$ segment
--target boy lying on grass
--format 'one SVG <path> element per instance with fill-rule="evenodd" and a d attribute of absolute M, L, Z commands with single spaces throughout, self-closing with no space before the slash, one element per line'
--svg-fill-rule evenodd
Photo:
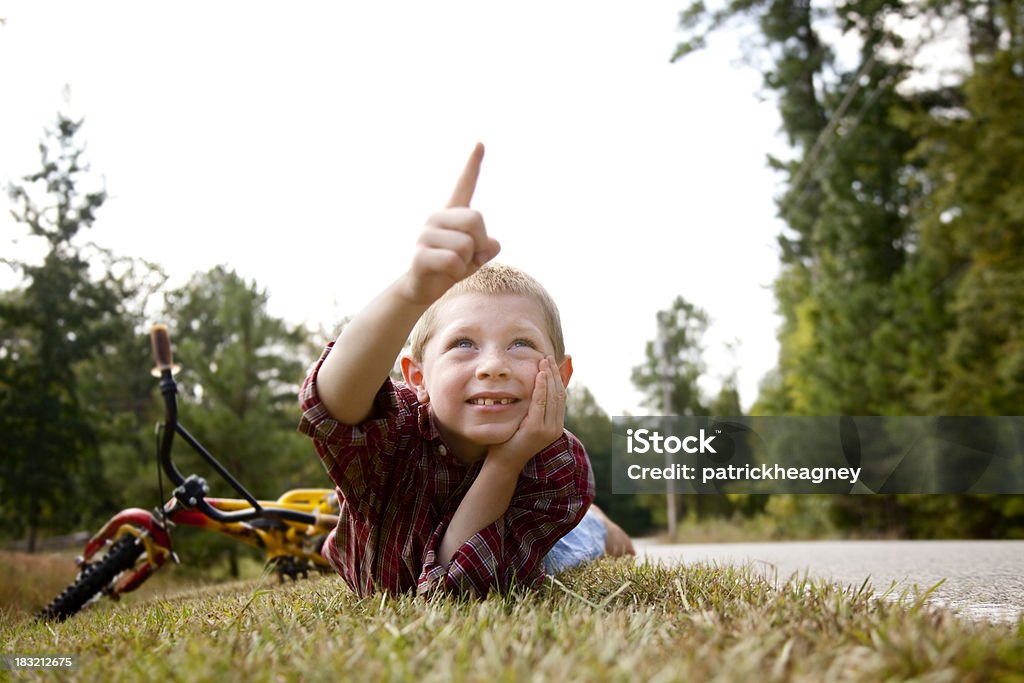
<path fill-rule="evenodd" d="M 508 266 L 488 264 L 499 252 L 499 243 L 487 234 L 481 214 L 469 207 L 479 173 L 484 148 L 477 144 L 446 208 L 432 216 L 423 228 L 409 269 L 347 324 L 339 339 L 329 345 L 303 387 L 301 431 L 313 438 L 317 452 L 337 487 L 341 504 L 340 522 L 324 543 L 323 554 L 356 593 L 365 596 L 375 591 L 464 592 L 484 597 L 490 589 L 539 585 L 546 571 L 552 573 L 607 552 L 618 555 L 634 552 L 626 534 L 592 505 L 595 489 L 589 461 L 581 442 L 564 429 L 566 386 L 572 374 L 571 358 L 565 354 L 558 310 L 545 289 L 531 277 Z M 411 354 L 400 358 L 404 382 L 392 382 L 388 374 L 411 332 Z"/>

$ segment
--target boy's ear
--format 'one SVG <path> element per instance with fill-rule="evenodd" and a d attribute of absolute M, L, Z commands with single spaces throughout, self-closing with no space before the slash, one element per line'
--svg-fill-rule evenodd
<path fill-rule="evenodd" d="M 563 387 L 568 387 L 573 371 L 571 356 L 565 355 L 563 360 L 559 367 L 559 373 L 562 381 Z"/>
<path fill-rule="evenodd" d="M 403 377 L 407 385 L 414 389 L 416 393 L 417 399 L 421 404 L 425 404 L 429 402 L 429 396 L 424 381 L 424 377 L 422 367 L 410 356 L 403 355 L 400 360 Z"/>

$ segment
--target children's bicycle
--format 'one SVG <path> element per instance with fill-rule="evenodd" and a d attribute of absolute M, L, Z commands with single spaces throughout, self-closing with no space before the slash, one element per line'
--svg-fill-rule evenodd
<path fill-rule="evenodd" d="M 169 559 L 179 562 L 171 543 L 171 530 L 178 526 L 190 526 L 216 532 L 262 549 L 281 580 L 306 576 L 310 570 L 330 571 L 319 551 L 327 534 L 338 522 L 339 505 L 335 492 L 329 489 L 297 489 L 288 491 L 275 501 L 258 500 L 177 420 L 177 386 L 168 331 L 166 325 L 154 325 L 150 333 L 156 364 L 152 374 L 159 377 L 165 408 L 164 422 L 157 425 L 157 457 L 160 469 L 175 486 L 168 501 L 151 512 L 138 508 L 128 508 L 116 514 L 86 543 L 83 554 L 75 559 L 80 569 L 76 580 L 36 616 L 41 620 L 62 620 L 72 616 L 89 603 L 104 596 L 116 599 L 140 586 Z M 196 474 L 183 476 L 172 459 L 172 447 L 177 436 L 194 450 L 240 495 L 241 499 L 210 498 L 207 481 Z"/>

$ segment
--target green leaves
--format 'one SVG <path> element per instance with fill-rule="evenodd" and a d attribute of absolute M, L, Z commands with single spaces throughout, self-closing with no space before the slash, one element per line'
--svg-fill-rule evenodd
<path fill-rule="evenodd" d="M 83 368 L 97 359 L 119 331 L 120 301 L 108 280 L 92 280 L 84 251 L 74 240 L 79 232 L 90 227 L 106 196 L 104 191 L 82 193 L 80 187 L 89 184 L 88 167 L 81 159 L 84 147 L 75 137 L 82 123 L 59 115 L 57 123 L 40 146 L 42 171 L 25 177 L 20 185 L 13 185 L 8 191 L 17 208 L 11 213 L 35 235 L 46 239 L 50 248 L 42 263 L 8 262 L 25 276 L 25 287 L 5 293 L 0 298 L 0 432 L 4 435 L 0 468 L 0 493 L 9 507 L 8 525 L 34 539 L 36 530 L 62 524 L 82 511 L 89 497 L 82 473 L 93 473 L 98 451 L 96 425 L 88 419 L 88 406 L 78 387 Z"/>
<path fill-rule="evenodd" d="M 707 414 L 697 382 L 705 370 L 702 339 L 709 323 L 709 318 L 706 312 L 678 295 L 669 308 L 658 312 L 659 340 L 648 342 L 645 350 L 646 360 L 644 364 L 634 367 L 632 373 L 632 382 L 645 396 L 644 405 L 664 414 L 689 415 Z"/>
<path fill-rule="evenodd" d="M 765 384 L 754 411 L 775 414 L 1020 414 L 1024 406 L 1024 151 L 1024 2 L 858 0 L 830 5 L 784 0 L 732 1 L 715 13 L 694 2 L 680 19 L 686 40 L 679 48 L 679 56 L 699 46 L 708 34 L 729 22 L 756 25 L 766 88 L 776 94 L 784 132 L 794 149 L 793 162 L 771 161 L 790 183 L 778 204 L 787 229 L 780 239 L 783 266 L 775 286 L 782 324 L 778 368 Z M 933 59 L 941 38 L 943 54 L 960 54 L 970 65 L 955 72 Z M 988 516 L 989 529 L 1005 529 L 1000 512 Z M 928 533 L 903 516 L 902 522 L 914 534 Z M 909 513 L 923 508 L 915 501 L 902 501 Z M 962 517 L 965 531 L 983 527 Z M 845 59 L 836 60 L 841 38 Z"/>

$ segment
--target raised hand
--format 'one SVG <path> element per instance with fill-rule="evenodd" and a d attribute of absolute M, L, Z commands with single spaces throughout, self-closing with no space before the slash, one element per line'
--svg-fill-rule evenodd
<path fill-rule="evenodd" d="M 554 357 L 548 356 L 539 361 L 535 384 L 527 414 L 516 431 L 508 441 L 490 448 L 487 457 L 505 460 L 518 471 L 525 465 L 528 460 L 557 439 L 563 435 L 566 403 L 566 391 Z"/>
<path fill-rule="evenodd" d="M 473 150 L 445 208 L 429 218 L 419 238 L 408 275 L 408 298 L 415 303 L 429 305 L 457 282 L 467 277 L 496 256 L 500 249 L 498 241 L 488 236 L 481 214 L 470 206 L 479 175 L 484 152 L 483 145 L 478 143 Z"/>

